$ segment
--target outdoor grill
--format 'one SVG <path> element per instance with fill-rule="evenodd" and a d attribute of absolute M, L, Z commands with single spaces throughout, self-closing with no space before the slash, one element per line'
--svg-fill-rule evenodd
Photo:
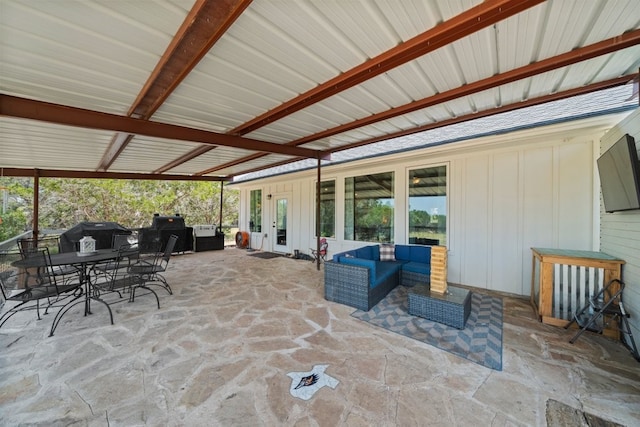
<path fill-rule="evenodd" d="M 160 250 L 163 250 L 170 236 L 174 234 L 179 237 L 174 248 L 174 252 L 193 251 L 193 227 L 186 227 L 184 218 L 179 213 L 172 216 L 161 216 L 155 213 L 150 227 L 141 228 L 138 232 L 138 240 L 142 250 L 155 247 L 156 242 L 160 241 Z"/>
<path fill-rule="evenodd" d="M 184 218 L 178 214 L 174 216 L 160 216 L 159 214 L 155 214 L 153 218 L 151 228 L 162 230 L 183 230 L 186 228 Z"/>

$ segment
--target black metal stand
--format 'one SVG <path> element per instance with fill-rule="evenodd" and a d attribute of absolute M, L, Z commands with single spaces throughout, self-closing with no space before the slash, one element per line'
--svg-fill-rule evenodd
<path fill-rule="evenodd" d="M 634 358 L 640 362 L 640 355 L 636 346 L 628 320 L 630 316 L 625 310 L 623 304 L 622 297 L 625 286 L 623 282 L 617 279 L 613 279 L 594 296 L 590 298 L 588 303 L 574 315 L 574 317 L 565 327 L 566 330 L 575 322 L 581 329 L 569 340 L 572 344 L 586 331 L 600 333 L 613 322 L 617 322 L 617 326 L 619 330 L 623 335 L 621 341 L 631 352 Z M 627 337 L 628 341 L 624 338 Z"/>

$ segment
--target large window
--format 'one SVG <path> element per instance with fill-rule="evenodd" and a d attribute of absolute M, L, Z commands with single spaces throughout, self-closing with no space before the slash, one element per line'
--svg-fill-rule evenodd
<path fill-rule="evenodd" d="M 409 243 L 433 245 L 437 244 L 446 246 L 447 200 L 446 189 L 447 185 L 446 166 L 442 165 L 409 171 L 408 193 L 409 197 Z"/>
<path fill-rule="evenodd" d="M 320 236 L 334 238 L 335 236 L 335 181 L 333 180 L 321 182 L 320 187 Z"/>
<path fill-rule="evenodd" d="M 345 240 L 351 240 L 373 242 L 392 242 L 394 235 L 394 172 L 385 173 L 345 178 Z"/>
<path fill-rule="evenodd" d="M 250 218 L 249 227 L 251 232 L 261 232 L 262 210 L 262 190 L 252 190 L 250 193 Z"/>

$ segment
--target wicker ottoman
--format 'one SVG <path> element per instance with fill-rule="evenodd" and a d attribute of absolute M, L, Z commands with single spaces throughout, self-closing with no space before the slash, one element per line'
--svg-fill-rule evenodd
<path fill-rule="evenodd" d="M 471 292 L 465 289 L 452 286 L 448 286 L 447 294 L 440 294 L 435 292 L 431 292 L 428 286 L 419 285 L 408 290 L 408 308 L 409 314 L 425 318 L 440 323 L 460 329 L 464 329 L 465 325 L 470 313 L 471 307 Z"/>

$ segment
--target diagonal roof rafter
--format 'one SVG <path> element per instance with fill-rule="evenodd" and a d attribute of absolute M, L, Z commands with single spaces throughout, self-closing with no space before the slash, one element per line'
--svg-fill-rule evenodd
<path fill-rule="evenodd" d="M 370 138 L 353 143 L 327 150 L 325 151 L 331 154 L 379 142 L 439 128 L 486 117 L 559 100 L 632 83 L 640 78 L 640 73 L 635 73 L 596 83 L 527 100 L 501 106 L 497 108 L 477 112 L 404 130 L 399 131 L 389 134 Z M 233 174 L 230 178 L 241 175 L 260 171 L 266 169 L 282 166 L 306 159 L 302 157 L 298 158 L 286 160 L 255 168 L 245 170 Z M 227 166 L 229 167 L 234 166 L 235 164 Z M 263 157 L 262 154 L 257 157 Z"/>
<path fill-rule="evenodd" d="M 546 0 L 487 0 L 482 3 L 466 11 L 359 65 L 341 74 L 257 117 L 231 130 L 229 134 L 244 135 L 346 90 L 437 49 L 530 8 L 544 2 Z M 162 172 L 192 159 L 211 149 L 198 148 L 160 168 L 157 172 Z"/>
<path fill-rule="evenodd" d="M 224 182 L 229 181 L 228 177 L 206 176 L 191 176 L 164 174 L 142 173 L 122 172 L 80 171 L 53 169 L 44 169 L 36 168 L 32 169 L 18 168 L 4 168 L 0 167 L 0 175 L 8 177 L 29 177 L 50 178 L 67 178 L 98 179 L 116 179 L 139 180 L 185 181 Z"/>
<path fill-rule="evenodd" d="M 407 104 L 329 129 L 287 143 L 287 145 L 298 146 L 325 138 L 415 111 L 476 93 L 556 69 L 560 68 L 640 44 L 640 29 L 580 48 L 499 74 Z M 196 173 L 200 176 L 263 157 L 265 154 L 253 154 L 243 158 Z M 385 135 L 378 140 L 391 138 L 391 136 Z M 329 151 L 342 151 L 342 146 L 338 149 Z"/>
<path fill-rule="evenodd" d="M 455 41 L 546 1 L 547 0 L 486 0 L 478 5 L 425 32 L 318 86 L 232 130 L 231 133 L 242 134 L 249 133 L 268 124 L 353 87 L 417 58 L 447 45 Z"/>
<path fill-rule="evenodd" d="M 0 166 L 25 172 L 36 168 L 43 173 L 105 174 L 140 173 L 146 176 L 241 180 L 305 169 L 314 162 L 299 159 L 326 159 L 334 153 L 334 164 L 412 147 L 425 147 L 483 133 L 474 123 L 410 137 L 419 132 L 596 90 L 595 94 L 562 102 L 478 122 L 491 128 L 510 130 L 550 121 L 606 115 L 602 122 L 637 105 L 637 83 L 631 100 L 624 85 L 638 70 L 640 26 L 634 0 L 624 0 L 587 5 L 580 0 L 478 0 L 468 1 L 326 2 L 303 0 L 280 2 L 254 2 L 250 0 L 193 0 L 186 2 L 83 4 L 9 1 L 3 7 L 0 23 L 6 46 L 0 59 L 4 65 L 0 95 Z"/>
<path fill-rule="evenodd" d="M 253 0 L 197 0 L 175 35 L 128 112 L 127 116 L 148 120 L 212 47 L 250 4 Z M 117 133 L 113 137 L 99 163 L 98 170 L 106 171 L 124 150 L 134 137 L 134 135 Z M 208 147 L 209 150 L 216 147 Z"/>
<path fill-rule="evenodd" d="M 267 142 L 234 135 L 222 134 L 209 131 L 170 124 L 151 121 L 50 103 L 0 94 L 0 116 L 4 116 L 42 121 L 64 125 L 95 129 L 124 132 L 130 134 L 137 134 L 180 141 L 197 142 L 214 145 L 221 145 L 254 151 L 265 152 L 319 159 L 326 157 L 322 151 Z"/>

